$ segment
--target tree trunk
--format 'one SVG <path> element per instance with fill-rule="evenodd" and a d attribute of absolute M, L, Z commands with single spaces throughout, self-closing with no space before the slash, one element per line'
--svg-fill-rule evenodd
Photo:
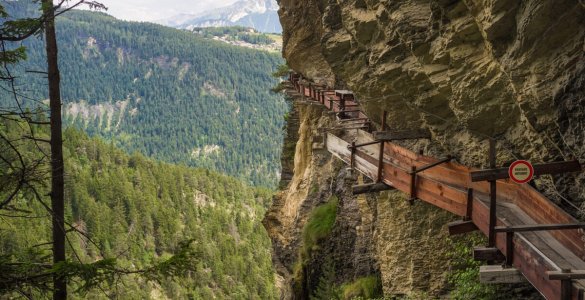
<path fill-rule="evenodd" d="M 58 51 L 56 37 L 55 20 L 52 0 L 42 0 L 43 9 L 46 17 L 45 32 L 47 61 L 48 69 L 48 80 L 50 104 L 51 146 L 51 176 L 52 180 L 51 191 L 52 225 L 53 249 L 53 264 L 65 261 L 65 244 L 64 207 L 64 163 L 62 145 L 61 95 L 60 92 L 60 75 L 58 67 Z M 67 283 L 65 277 L 55 274 L 53 278 L 54 291 L 53 296 L 53 300 L 62 300 L 67 298 Z"/>

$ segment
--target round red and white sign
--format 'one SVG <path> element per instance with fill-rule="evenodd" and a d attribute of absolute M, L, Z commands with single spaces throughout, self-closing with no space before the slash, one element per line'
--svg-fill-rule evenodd
<path fill-rule="evenodd" d="M 521 184 L 528 182 L 533 178 L 534 174 L 534 169 L 531 163 L 527 161 L 523 160 L 517 160 L 511 164 L 508 171 L 510 179 L 515 182 Z"/>

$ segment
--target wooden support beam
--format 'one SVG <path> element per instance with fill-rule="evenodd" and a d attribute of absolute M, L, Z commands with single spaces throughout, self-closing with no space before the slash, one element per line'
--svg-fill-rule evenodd
<path fill-rule="evenodd" d="M 381 141 L 380 145 L 378 161 L 378 165 L 377 182 L 382 182 L 383 178 L 382 179 L 383 171 L 383 167 L 384 151 L 385 143 Z M 381 129 L 384 129 L 386 123 L 387 113 L 384 109 L 382 116 Z"/>
<path fill-rule="evenodd" d="M 470 220 L 472 219 L 473 209 L 473 190 L 472 188 L 468 188 L 467 191 L 467 205 L 466 216 L 463 218 L 466 220 Z"/>
<path fill-rule="evenodd" d="M 335 127 L 321 128 L 320 130 L 327 132 L 326 131 L 344 130 L 360 129 L 364 129 L 369 127 L 366 123 L 365 125 L 359 126 L 354 126 L 342 127 L 344 126 L 339 127 Z"/>
<path fill-rule="evenodd" d="M 378 182 L 380 183 L 375 183 L 359 185 L 355 185 L 352 187 L 352 191 L 354 195 L 370 193 L 374 193 L 384 191 L 391 190 L 395 189 L 395 188 L 382 182 Z"/>
<path fill-rule="evenodd" d="M 353 92 L 348 90 L 335 90 L 335 94 L 341 97 L 344 97 L 349 95 L 353 96 Z"/>
<path fill-rule="evenodd" d="M 561 291 L 560 300 L 572 300 L 572 280 L 585 279 L 585 271 L 581 270 L 577 271 L 573 271 L 570 269 L 563 269 L 560 271 L 547 271 L 546 274 L 549 280 L 561 280 Z M 580 289 L 579 292 L 578 299 L 582 299 L 582 292 Z"/>
<path fill-rule="evenodd" d="M 573 160 L 575 161 L 558 162 L 538 164 L 533 165 L 534 169 L 534 176 L 538 176 L 548 174 L 556 174 L 572 172 L 578 172 L 582 171 L 582 166 L 578 160 Z M 495 180 L 510 178 L 508 172 L 509 168 L 507 167 L 505 168 L 492 168 L 490 169 L 472 172 L 470 174 L 472 182 Z"/>
<path fill-rule="evenodd" d="M 368 142 L 360 144 L 354 144 L 356 145 L 352 144 L 351 146 L 348 146 L 348 149 L 354 148 L 365 147 L 363 146 L 368 146 L 380 143 L 383 143 L 380 141 L 371 141 L 373 142 Z"/>
<path fill-rule="evenodd" d="M 526 232 L 537 231 L 560 230 L 567 230 L 585 228 L 585 223 L 571 223 L 569 224 L 544 224 L 526 225 L 504 226 L 499 226 L 494 229 L 497 232 Z"/>
<path fill-rule="evenodd" d="M 351 170 L 355 169 L 354 168 L 355 162 L 355 154 L 356 150 L 355 146 L 355 142 L 352 142 L 351 152 L 350 165 Z"/>
<path fill-rule="evenodd" d="M 506 232 L 506 266 L 513 266 L 514 254 L 514 240 L 513 242 L 515 232 Z"/>
<path fill-rule="evenodd" d="M 488 243 L 488 247 L 494 247 L 496 242 L 495 240 L 496 236 L 496 233 L 494 229 L 496 225 L 497 219 L 496 211 L 497 207 L 496 203 L 497 199 L 496 186 L 497 188 L 496 180 L 490 180 L 490 195 L 489 212 Z M 495 139 L 491 138 L 489 140 L 489 162 L 490 168 L 495 169 L 496 167 L 496 159 L 497 155 L 496 151 L 496 143 Z"/>
<path fill-rule="evenodd" d="M 561 300 L 571 300 L 572 298 L 572 280 L 561 280 Z"/>
<path fill-rule="evenodd" d="M 423 139 L 421 138 L 429 139 L 431 138 L 431 134 L 429 130 L 425 129 L 419 129 L 417 130 L 407 130 L 385 131 L 377 131 L 373 133 L 374 139 L 378 140 L 389 141 L 401 140 L 418 139 Z"/>
<path fill-rule="evenodd" d="M 499 265 L 488 265 L 486 266 L 480 266 L 479 278 L 481 283 L 491 284 L 502 283 L 518 283 L 525 282 L 526 279 L 518 269 L 509 267 L 505 268 Z"/>
<path fill-rule="evenodd" d="M 344 112 L 346 113 L 357 112 L 361 112 L 361 110 L 345 110 Z M 330 114 L 336 114 L 340 112 L 331 111 L 327 113 Z"/>
<path fill-rule="evenodd" d="M 450 155 L 446 156 L 448 157 L 442 159 L 438 161 L 422 167 L 418 168 L 415 169 L 414 172 L 419 173 L 429 169 L 437 166 L 441 164 L 449 162 L 452 160 L 452 156 Z"/>
<path fill-rule="evenodd" d="M 475 247 L 473 250 L 473 256 L 474 260 L 481 261 L 503 261 L 505 260 L 505 256 L 501 253 L 499 249 L 494 247 Z"/>
<path fill-rule="evenodd" d="M 479 230 L 478 229 L 478 227 L 471 221 L 455 221 L 448 224 L 448 230 L 450 235 L 454 235 L 463 234 L 475 231 Z"/>
<path fill-rule="evenodd" d="M 410 182 L 410 195 L 409 202 L 412 206 L 417 197 L 416 194 L 416 188 L 417 174 L 417 170 L 416 166 L 412 166 L 411 168 L 410 177 L 411 175 Z"/>
<path fill-rule="evenodd" d="M 361 122 L 366 121 L 369 119 L 367 118 L 353 118 L 349 119 L 345 119 L 338 121 L 341 122 L 359 122 L 357 121 Z M 349 111 L 345 111 L 343 112 L 347 112 Z"/>
<path fill-rule="evenodd" d="M 547 271 L 546 274 L 546 278 L 549 280 L 565 280 L 569 279 L 574 280 L 578 280 L 585 279 L 585 270 L 569 270 L 568 272 L 558 271 Z"/>
<path fill-rule="evenodd" d="M 316 142 L 312 143 L 312 150 L 318 151 L 319 150 L 324 150 L 324 143 L 321 143 Z"/>

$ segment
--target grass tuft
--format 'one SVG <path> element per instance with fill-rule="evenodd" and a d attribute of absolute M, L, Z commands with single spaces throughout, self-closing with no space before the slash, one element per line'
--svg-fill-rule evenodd
<path fill-rule="evenodd" d="M 362 277 L 353 282 L 344 284 L 341 286 L 343 299 L 372 299 L 383 296 L 381 283 L 379 277 L 374 275 Z"/>
<path fill-rule="evenodd" d="M 303 246 L 305 254 L 308 254 L 317 247 L 318 241 L 326 237 L 330 234 L 335 222 L 338 202 L 338 198 L 335 196 L 330 197 L 328 202 L 315 208 L 311 214 L 307 223 L 303 229 Z"/>

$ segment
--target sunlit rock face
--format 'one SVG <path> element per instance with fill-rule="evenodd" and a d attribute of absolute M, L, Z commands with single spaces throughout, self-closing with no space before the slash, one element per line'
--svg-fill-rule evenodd
<path fill-rule="evenodd" d="M 380 277 L 385 295 L 427 295 L 438 296 L 445 290 L 449 261 L 448 253 L 452 245 L 447 236 L 446 224 L 454 219 L 453 215 L 421 201 L 412 207 L 404 194 L 395 191 L 366 195 L 353 196 L 352 185 L 364 183 L 365 178 L 356 172 L 351 172 L 345 164 L 325 150 L 314 148 L 315 143 L 321 141 L 322 135 L 320 129 L 332 126 L 332 117 L 322 107 L 296 103 L 288 119 L 287 132 L 284 144 L 282 187 L 273 199 L 272 205 L 267 212 L 263 222 L 273 244 L 273 261 L 277 273 L 276 280 L 282 299 L 308 299 L 316 294 L 327 268 L 334 268 L 334 276 L 327 284 L 340 286 L 367 276 Z M 330 233 L 308 251 L 303 242 L 303 231 L 313 211 L 319 206 L 329 202 L 334 197 L 338 201 L 335 222 Z"/>
<path fill-rule="evenodd" d="M 492 137 L 498 140 L 498 164 L 503 165 L 520 158 L 538 162 L 576 159 L 585 160 L 585 5 L 576 0 L 399 0 L 385 1 L 363 0 L 281 0 L 279 13 L 284 32 L 283 54 L 291 68 L 308 78 L 334 87 L 354 90 L 362 107 L 373 121 L 380 122 L 383 109 L 388 112 L 387 124 L 396 129 L 429 128 L 433 134 L 432 141 L 405 142 L 406 147 L 436 156 L 451 154 L 461 163 L 477 167 L 485 166 L 487 159 L 487 138 Z M 358 198 L 343 198 L 339 207 L 366 207 L 353 214 L 342 210 L 342 214 L 357 224 L 352 236 L 372 241 L 366 256 L 376 262 L 364 264 L 380 274 L 385 295 L 413 295 L 421 291 L 436 294 L 444 290 L 449 247 L 443 227 L 453 216 L 419 202 L 414 208 L 405 204 L 399 193 L 388 193 L 364 202 Z M 299 235 L 307 215 L 319 202 L 308 191 L 314 183 L 336 182 L 340 170 L 326 171 L 329 160 L 317 164 L 297 145 L 294 172 L 295 179 L 277 199 L 266 220 L 276 249 L 275 258 L 288 281 L 286 297 L 294 297 L 290 281 L 294 281 L 293 266 L 300 244 Z M 537 188 L 562 205 L 561 196 L 581 206 L 585 199 L 585 175 L 571 174 L 562 176 L 542 177 L 536 181 Z M 335 240 L 347 235 L 337 233 L 325 245 L 335 245 Z M 299 129 L 298 142 L 303 145 L 308 142 Z M 359 257 L 348 253 L 347 260 Z M 313 163 L 297 165 L 297 160 Z M 360 228 L 371 228 L 365 234 Z M 318 113 L 308 119 L 317 120 Z"/>
<path fill-rule="evenodd" d="M 284 30 L 284 55 L 291 68 L 312 79 L 353 90 L 371 119 L 379 122 L 382 109 L 389 112 L 387 122 L 394 128 L 429 128 L 433 133 L 432 143 L 419 142 L 418 146 L 423 147 L 432 153 L 454 154 L 460 162 L 479 167 L 485 163 L 487 154 L 486 137 L 498 138 L 498 163 L 504 164 L 519 157 L 539 162 L 577 158 L 585 161 L 585 57 L 585 7 L 582 1 L 570 0 L 519 1 L 499 0 L 402 0 L 384 1 L 362 0 L 338 1 L 328 0 L 281 0 L 279 13 Z M 537 182 L 539 188 L 556 200 L 560 199 L 557 192 L 579 204 L 585 200 L 585 176 L 572 175 L 559 178 L 543 178 Z"/>

